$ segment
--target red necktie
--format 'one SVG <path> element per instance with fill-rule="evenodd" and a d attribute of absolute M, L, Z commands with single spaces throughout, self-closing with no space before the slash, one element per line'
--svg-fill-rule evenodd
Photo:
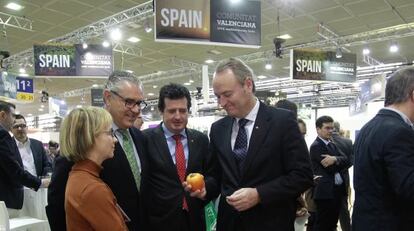
<path fill-rule="evenodd" d="M 181 183 L 186 180 L 185 179 L 186 169 L 186 164 L 184 150 L 183 145 L 181 141 L 181 134 L 177 134 L 173 135 L 173 139 L 174 138 L 176 142 L 175 153 L 176 166 L 179 178 L 180 178 Z M 185 197 L 183 197 L 183 209 L 187 210 L 188 212 L 188 206 Z"/>

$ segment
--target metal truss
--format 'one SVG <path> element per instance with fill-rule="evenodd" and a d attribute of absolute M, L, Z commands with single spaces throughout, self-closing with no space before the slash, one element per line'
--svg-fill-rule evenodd
<path fill-rule="evenodd" d="M 11 27 L 28 31 L 33 31 L 32 25 L 33 21 L 24 17 L 20 17 L 12 15 L 6 13 L 0 12 L 0 25 L 8 26 Z"/>
<path fill-rule="evenodd" d="M 127 54 L 132 56 L 141 57 L 142 55 L 142 49 L 138 47 L 130 46 L 129 46 L 125 44 L 119 43 L 115 43 L 113 47 L 113 51 L 122 53 L 123 54 Z"/>
<path fill-rule="evenodd" d="M 379 61 L 368 55 L 363 55 L 363 62 L 371 66 L 379 65 L 383 64 L 383 63 Z"/>

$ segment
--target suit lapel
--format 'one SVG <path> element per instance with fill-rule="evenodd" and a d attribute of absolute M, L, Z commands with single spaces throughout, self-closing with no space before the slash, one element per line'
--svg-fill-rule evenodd
<path fill-rule="evenodd" d="M 161 124 L 158 127 L 153 130 L 154 134 L 154 139 L 153 141 L 155 144 L 158 154 L 162 159 L 165 164 L 164 165 L 168 170 L 168 171 L 172 173 L 170 174 L 175 176 L 177 181 L 180 182 L 180 177 L 179 179 L 178 173 L 170 152 L 165 136 L 164 132 L 163 132 Z"/>
<path fill-rule="evenodd" d="M 257 156 L 262 145 L 261 145 L 264 141 L 268 132 L 271 127 L 270 125 L 271 121 L 271 117 L 268 116 L 267 109 L 265 105 L 261 103 L 259 109 L 252 132 L 249 143 L 249 146 L 247 154 L 242 172 L 242 177 L 244 174 L 248 169 L 251 165 L 254 160 Z"/>
<path fill-rule="evenodd" d="M 193 131 L 189 129 L 186 129 L 187 136 L 188 150 L 189 151 L 188 160 L 186 171 L 186 175 L 187 175 L 192 172 L 192 169 L 195 163 L 196 159 L 195 153 L 199 153 L 200 145 L 197 145 L 196 142 Z"/>
<path fill-rule="evenodd" d="M 34 161 L 35 168 L 37 173 L 37 175 L 41 175 L 43 173 L 38 171 L 42 171 L 37 167 L 40 166 L 41 162 L 39 155 L 37 155 L 37 151 L 33 141 L 29 139 L 30 143 L 30 147 Z"/>
<path fill-rule="evenodd" d="M 221 144 L 219 148 L 219 149 L 223 148 L 223 157 L 228 160 L 227 161 L 232 170 L 231 172 L 236 173 L 236 178 L 240 180 L 240 173 L 233 151 L 231 145 L 231 138 L 232 130 L 234 119 L 230 117 L 225 117 L 225 119 L 221 125 L 218 132 L 219 137 L 217 139 L 220 143 Z"/>

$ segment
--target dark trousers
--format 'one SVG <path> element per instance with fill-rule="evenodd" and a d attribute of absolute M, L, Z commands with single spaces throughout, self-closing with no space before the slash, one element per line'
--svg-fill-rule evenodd
<path fill-rule="evenodd" d="M 339 219 L 342 231 L 351 231 L 351 227 L 350 214 L 349 214 L 347 197 L 345 196 L 342 201 L 339 215 Z"/>
<path fill-rule="evenodd" d="M 316 214 L 314 227 L 313 231 L 335 231 L 339 216 L 341 205 L 343 199 L 346 195 L 343 184 L 342 186 L 334 186 L 334 199 L 319 200 L 315 199 L 316 209 L 317 210 Z"/>

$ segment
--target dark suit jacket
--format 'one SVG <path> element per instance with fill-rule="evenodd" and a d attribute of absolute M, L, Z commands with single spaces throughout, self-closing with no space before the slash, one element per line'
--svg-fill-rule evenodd
<path fill-rule="evenodd" d="M 130 231 L 140 231 L 145 229 L 141 223 L 142 212 L 141 208 L 140 193 L 137 189 L 133 175 L 126 156 L 121 146 L 118 142 L 115 146 L 114 157 L 103 162 L 103 169 L 101 173 L 101 177 L 106 184 L 110 187 L 114 194 L 120 207 L 122 208 L 131 220 L 131 222 L 126 222 Z M 47 213 L 49 221 L 53 220 L 59 222 L 53 222 L 56 227 L 52 227 L 52 221 L 51 224 L 51 230 L 62 231 L 66 224 L 64 216 L 64 194 L 69 171 L 70 171 L 72 163 L 68 161 L 59 161 L 59 158 L 55 164 L 55 169 L 52 176 L 52 180 L 49 187 Z M 145 148 L 144 150 L 145 138 L 139 130 L 135 128 L 129 128 L 130 132 L 140 157 L 142 172 L 146 172 Z M 141 188 L 144 187 L 144 181 L 142 181 Z"/>
<path fill-rule="evenodd" d="M 381 109 L 377 115 L 362 128 L 356 140 L 354 147 L 355 160 L 354 167 L 354 176 L 355 200 L 352 221 L 353 230 L 360 231 L 374 231 L 413 230 L 414 223 L 414 132 L 412 128 L 404 122 L 400 115 L 395 112 L 385 109 Z"/>
<path fill-rule="evenodd" d="M 349 163 L 347 167 L 343 169 L 343 174 L 345 175 L 346 179 L 345 178 L 346 188 L 348 189 L 350 185 L 349 177 L 349 173 L 348 169 L 352 166 L 354 161 L 352 140 L 341 136 L 337 133 L 333 133 L 332 136 L 333 143 L 335 144 L 339 151 L 343 153 L 348 159 Z"/>
<path fill-rule="evenodd" d="M 52 166 L 51 162 L 49 162 L 46 152 L 43 146 L 42 142 L 39 141 L 35 139 L 30 138 L 30 147 L 33 155 L 37 176 L 43 176 L 47 175 L 48 172 L 52 172 Z"/>
<path fill-rule="evenodd" d="M 157 127 L 145 130 L 144 133 L 148 141 L 148 146 L 147 157 L 149 169 L 147 176 L 148 186 L 144 201 L 147 203 L 149 230 L 154 231 L 178 231 L 182 230 L 181 224 L 187 221 L 182 221 L 182 204 L 183 196 L 185 195 L 189 209 L 189 214 L 190 230 L 195 231 L 201 231 L 206 229 L 204 214 L 204 206 L 209 200 L 202 200 L 189 196 L 189 193 L 185 193 L 178 175 L 176 167 L 171 156 L 165 136 L 161 125 Z M 218 195 L 218 189 L 216 181 L 209 176 L 214 170 L 214 165 L 209 157 L 208 147 L 209 141 L 207 136 L 202 133 L 192 129 L 186 129 L 188 141 L 189 157 L 186 170 L 186 174 L 198 172 L 205 176 L 206 189 L 209 194 Z"/>
<path fill-rule="evenodd" d="M 314 188 L 313 199 L 317 200 L 320 199 L 333 199 L 334 197 L 335 173 L 339 172 L 344 182 L 344 183 L 349 182 L 349 175 L 344 173 L 344 169 L 347 169 L 349 165 L 349 161 L 346 155 L 339 151 L 333 153 L 327 149 L 326 145 L 318 136 L 310 147 L 310 155 L 311 157 L 313 170 L 315 175 L 320 175 L 322 176 L 317 184 Z M 332 156 L 336 156 L 338 162 L 326 168 L 320 163 L 324 157 L 320 156 L 324 154 L 328 154 Z M 344 190 L 344 196 L 346 192 L 346 184 Z"/>
<path fill-rule="evenodd" d="M 304 140 L 299 131 L 296 119 L 290 111 L 269 107 L 260 102 L 260 106 L 249 143 L 249 147 L 243 170 L 239 171 L 231 146 L 231 139 L 232 127 L 234 119 L 228 116 L 214 123 L 211 128 L 210 139 L 212 153 L 217 156 L 221 167 L 221 174 L 218 179 L 221 183 L 221 195 L 218 212 L 217 231 L 226 231 L 241 230 L 241 226 L 247 231 L 259 231 L 276 230 L 293 231 L 296 207 L 296 198 L 313 184 L 313 176 L 307 148 Z M 226 202 L 225 198 L 237 190 L 246 187 L 257 188 L 260 198 L 260 203 L 245 212 L 238 212 Z"/>
<path fill-rule="evenodd" d="M 32 175 L 23 168 L 22 160 L 15 141 L 5 129 L 0 125 L 0 201 L 5 201 L 6 207 L 16 209 L 21 209 L 23 204 L 23 186 L 24 186 L 38 190 L 41 184 L 41 180 L 36 177 Z"/>

